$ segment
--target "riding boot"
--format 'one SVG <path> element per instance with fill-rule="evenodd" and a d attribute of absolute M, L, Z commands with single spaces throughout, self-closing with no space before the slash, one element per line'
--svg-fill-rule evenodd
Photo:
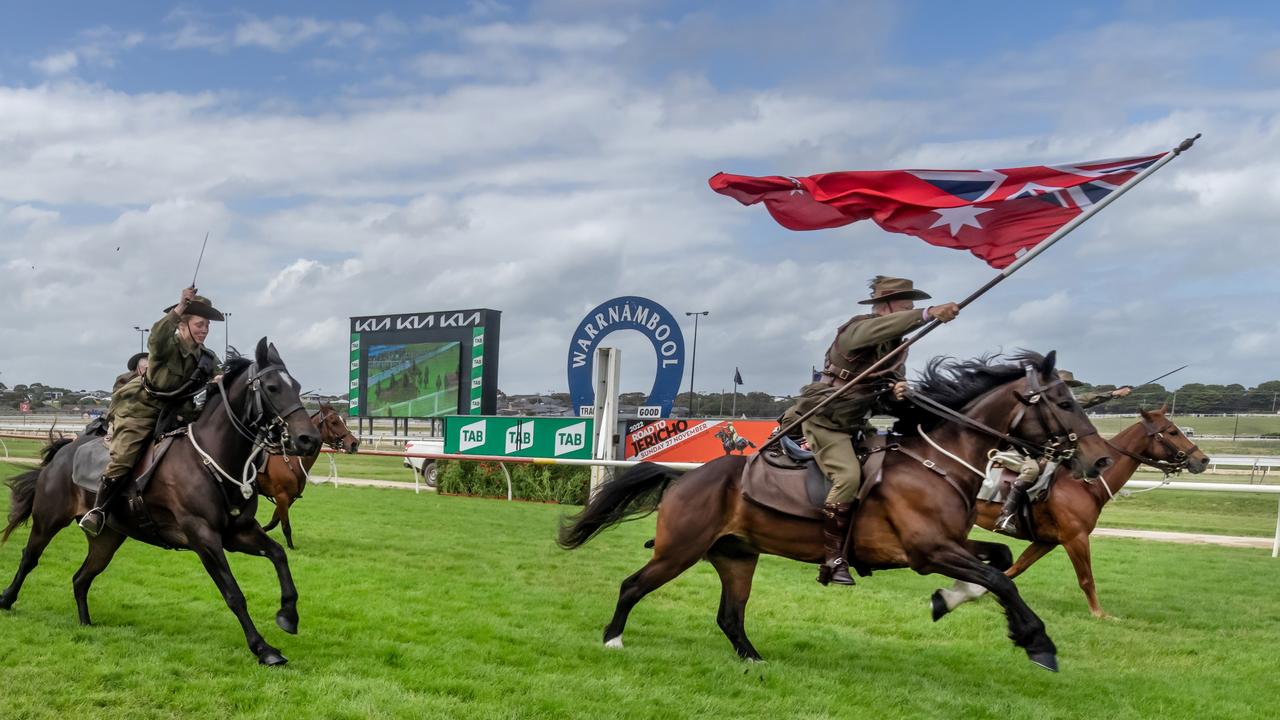
<path fill-rule="evenodd" d="M 853 585 L 854 581 L 848 571 L 845 555 L 845 544 L 854 503 L 826 503 L 823 508 L 824 522 L 823 529 L 825 560 L 821 566 L 817 580 L 821 584 L 826 585 L 832 583 L 843 585 Z"/>
<path fill-rule="evenodd" d="M 1015 535 L 1018 531 L 1017 517 L 1028 498 L 1027 489 L 1020 484 L 1014 483 L 1010 489 L 1009 495 L 1004 504 L 1001 513 L 995 521 L 993 528 L 996 532 L 1011 535 Z"/>
<path fill-rule="evenodd" d="M 95 499 L 95 505 L 84 515 L 79 524 L 84 531 L 92 537 L 98 536 L 105 527 L 106 517 L 106 509 L 123 488 L 124 484 L 120 478 L 108 477 L 104 475 L 100 480 L 100 484 Z"/>

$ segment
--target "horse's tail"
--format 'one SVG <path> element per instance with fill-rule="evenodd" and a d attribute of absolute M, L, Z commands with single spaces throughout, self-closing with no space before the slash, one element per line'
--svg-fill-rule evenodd
<path fill-rule="evenodd" d="M 11 500 L 7 524 L 0 535 L 0 543 L 6 542 L 13 531 L 30 517 L 33 505 L 37 480 L 41 471 L 40 469 L 34 469 L 10 478 L 6 482 L 10 489 Z"/>
<path fill-rule="evenodd" d="M 31 517 L 38 478 L 43 468 L 49 464 L 60 448 L 74 441 L 69 438 L 52 439 L 41 451 L 41 467 L 9 478 L 6 482 L 10 489 L 11 499 L 7 525 L 0 532 L 0 543 L 6 542 L 13 531 Z"/>
<path fill-rule="evenodd" d="M 625 521 L 644 517 L 657 509 L 658 503 L 667 486 L 675 479 L 677 473 L 666 467 L 652 463 L 640 463 L 622 475 L 601 485 L 593 499 L 576 515 L 563 520 L 559 533 L 558 544 L 565 549 L 574 549 L 581 546 L 601 531 Z"/>

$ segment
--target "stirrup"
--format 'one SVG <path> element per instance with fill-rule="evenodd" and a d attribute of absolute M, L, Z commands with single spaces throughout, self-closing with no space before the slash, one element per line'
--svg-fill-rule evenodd
<path fill-rule="evenodd" d="M 83 516 L 78 524 L 81 529 L 91 537 L 97 537 L 105 527 L 106 521 L 106 514 L 104 509 L 94 507 Z M 95 523 L 95 515 L 97 519 Z"/>
<path fill-rule="evenodd" d="M 1002 534 L 1013 534 L 1019 531 L 1018 525 L 1016 519 L 1017 512 L 999 516 L 993 526 L 993 531 Z"/>

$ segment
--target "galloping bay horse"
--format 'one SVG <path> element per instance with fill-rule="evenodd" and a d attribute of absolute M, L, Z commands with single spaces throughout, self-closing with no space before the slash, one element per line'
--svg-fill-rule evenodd
<path fill-rule="evenodd" d="M 268 532 L 281 524 L 288 547 L 295 550 L 292 538 L 289 510 L 293 502 L 301 498 L 310 471 L 321 453 L 318 447 L 314 453 L 297 456 L 285 454 L 269 455 L 263 471 L 258 474 L 258 483 L 262 495 L 275 503 L 275 508 L 272 518 L 263 529 Z M 339 414 L 330 405 L 321 403 L 318 411 L 309 418 L 320 434 L 321 443 L 335 450 L 341 450 L 349 454 L 356 453 L 360 442 L 349 430 Z"/>
<path fill-rule="evenodd" d="M 245 598 L 232 574 L 224 550 L 268 557 L 275 566 L 281 587 L 281 606 L 276 616 L 277 625 L 290 634 L 298 632 L 297 594 L 284 550 L 264 532 L 255 519 L 257 501 L 248 472 L 257 454 L 266 449 L 282 449 L 299 455 L 317 451 L 320 440 L 299 399 L 298 387 L 273 346 L 264 337 L 258 344 L 254 361 L 243 358 L 230 360 L 224 375 L 209 389 L 207 401 L 198 418 L 179 435 L 159 461 L 142 496 L 151 524 L 142 526 L 121 501 L 113 505 L 105 531 L 89 541 L 88 555 L 72 580 L 81 625 L 91 625 L 87 599 L 92 580 L 105 569 L 127 536 L 161 547 L 194 550 L 242 626 L 249 648 L 263 665 L 285 664 L 286 658 L 260 635 L 247 611 Z M 93 493 L 73 484 L 72 468 L 76 447 L 88 442 L 102 442 L 99 436 L 83 435 L 72 442 L 48 447 L 42 468 L 11 479 L 11 511 L 3 537 L 30 517 L 34 524 L 13 582 L 0 595 L 0 609 L 11 609 L 25 580 L 54 536 L 93 505 Z"/>
<path fill-rule="evenodd" d="M 1208 467 L 1210 459 L 1165 416 L 1165 407 L 1142 412 L 1140 421 L 1117 434 L 1110 443 L 1120 458 L 1097 482 L 1087 483 L 1072 479 L 1067 471 L 1059 470 L 1046 500 L 1030 505 L 1031 528 L 1019 527 L 1015 536 L 1032 542 L 1005 573 L 1010 578 L 1015 578 L 1059 545 L 1063 546 L 1075 570 L 1079 584 L 1095 617 L 1107 618 L 1098 601 L 1091 563 L 1090 536 L 1106 503 L 1126 484 L 1140 465 L 1148 465 L 1168 474 L 1186 470 L 1198 474 Z M 986 594 L 982 587 L 959 581 L 952 588 L 936 591 L 933 602 L 935 621 L 961 604 Z M 977 525 L 991 531 L 1002 508 L 1000 503 L 978 500 Z"/>
<path fill-rule="evenodd" d="M 1057 651 L 1038 616 L 1025 604 L 1013 582 L 1001 572 L 1011 558 L 1006 546 L 969 540 L 980 481 L 959 462 L 985 463 L 987 453 L 1008 438 L 1043 449 L 1092 477 L 1110 464 L 1109 450 L 1066 387 L 1054 374 L 1055 354 L 1023 353 L 1002 364 L 986 358 L 969 361 L 935 361 L 928 366 L 916 391 L 968 420 L 943 422 L 932 414 L 910 419 L 910 428 L 918 433 L 901 438 L 899 445 L 947 474 L 945 478 L 904 452 L 885 453 L 882 482 L 867 495 L 855 518 L 850 563 L 869 569 L 910 568 L 921 574 L 937 573 L 983 586 L 993 592 L 1006 610 L 1010 638 L 1038 665 L 1055 671 Z M 602 638 L 606 646 L 620 648 L 628 612 L 645 596 L 705 558 L 715 567 L 723 586 L 717 622 L 742 659 L 761 660 L 744 630 L 744 615 L 759 554 L 768 553 L 808 563 L 820 563 L 823 557 L 822 523 L 779 513 L 743 498 L 740 481 L 746 457 L 726 455 L 674 479 L 669 471 L 655 464 L 641 464 L 602 486 L 584 510 L 563 524 L 558 541 L 566 549 L 578 548 L 600 531 L 639 514 L 659 510 L 652 560 L 622 583 L 615 613 Z M 1000 568 L 985 564 L 979 556 L 991 558 Z M 920 436 L 925 433 L 947 455 Z"/>

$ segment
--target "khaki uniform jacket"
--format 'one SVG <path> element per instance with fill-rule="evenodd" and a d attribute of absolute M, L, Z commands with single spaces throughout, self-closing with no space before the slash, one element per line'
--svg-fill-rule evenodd
<path fill-rule="evenodd" d="M 925 323 L 921 309 L 911 309 L 880 316 L 870 315 L 856 316 L 842 326 L 827 353 L 826 370 L 836 372 L 843 368 L 857 375 L 897 348 L 906 334 Z M 867 417 L 874 407 L 879 391 L 884 389 L 883 379 L 902 379 L 906 356 L 905 352 L 888 372 L 878 375 L 876 380 L 851 388 L 825 407 L 807 422 L 843 432 L 856 433 L 867 425 Z M 837 380 L 835 387 L 822 381 L 802 387 L 800 399 L 782 417 L 783 424 L 810 410 L 844 383 Z"/>
<path fill-rule="evenodd" d="M 218 359 L 210 350 L 192 342 L 184 341 L 177 333 L 181 317 L 170 311 L 152 326 L 148 344 L 149 357 L 146 379 L 149 386 L 160 393 L 178 389 L 195 373 L 202 355 L 209 355 L 215 367 Z M 166 403 L 150 394 L 143 386 L 142 377 L 137 375 L 113 392 L 110 413 L 116 426 L 125 424 L 153 428 Z M 195 404 L 189 399 L 183 401 L 178 413 L 187 421 L 194 420 Z"/>
<path fill-rule="evenodd" d="M 1100 405 L 1113 399 L 1112 391 L 1093 391 L 1075 396 L 1077 401 L 1081 406 L 1083 410 Z"/>

